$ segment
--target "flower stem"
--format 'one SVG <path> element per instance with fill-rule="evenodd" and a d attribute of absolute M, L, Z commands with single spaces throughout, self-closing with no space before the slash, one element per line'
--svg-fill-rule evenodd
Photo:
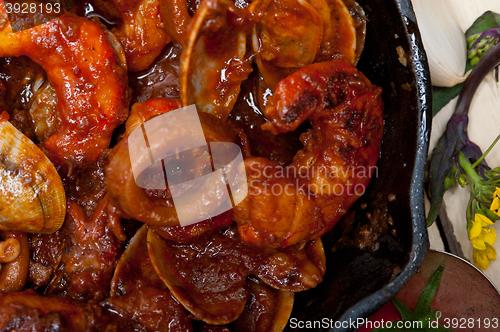
<path fill-rule="evenodd" d="M 477 183 L 481 181 L 480 177 L 479 176 L 474 169 L 474 167 L 470 162 L 468 158 L 467 159 L 461 150 L 458 154 L 459 163 L 462 168 L 470 179 L 471 183 Z"/>
<path fill-rule="evenodd" d="M 495 145 L 498 141 L 500 138 L 500 133 L 489 147 L 483 154 L 472 166 L 473 169 L 476 168 L 487 155 Z"/>

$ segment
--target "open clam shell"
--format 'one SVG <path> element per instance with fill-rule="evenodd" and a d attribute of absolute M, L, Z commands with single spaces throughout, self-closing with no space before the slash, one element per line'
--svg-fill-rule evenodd
<path fill-rule="evenodd" d="M 253 332 L 279 332 L 283 331 L 290 317 L 292 311 L 294 300 L 294 292 L 278 290 L 272 288 L 264 283 L 260 280 L 254 277 L 249 277 L 247 280 L 251 295 L 243 313 L 237 320 L 229 325 L 230 331 Z"/>
<path fill-rule="evenodd" d="M 132 238 L 130 242 L 120 258 L 118 262 L 113 276 L 111 282 L 110 296 L 120 296 L 132 293 L 138 289 L 146 287 L 154 287 L 160 289 L 166 289 L 166 286 L 159 277 L 154 268 L 148 255 L 147 242 L 148 225 L 143 225 Z"/>
<path fill-rule="evenodd" d="M 329 61 L 335 58 L 342 57 L 351 64 L 357 63 L 364 45 L 366 30 L 366 19 L 362 8 L 353 0 L 309 0 L 305 1 L 277 0 L 256 0 L 249 6 L 249 10 L 261 19 L 255 21 L 251 37 L 253 49 L 256 53 L 255 61 L 266 84 L 273 91 L 281 80 L 302 67 L 316 62 Z M 300 20 L 304 20 L 303 24 L 296 24 Z M 276 24 L 276 20 L 284 23 Z M 309 27 L 307 29 L 301 28 L 305 26 Z"/>
<path fill-rule="evenodd" d="M 59 229 L 64 221 L 66 210 L 66 200 L 62 182 L 54 166 L 41 150 L 31 141 L 7 121 L 0 121 L 0 229 L 36 233 L 52 233 Z"/>
<path fill-rule="evenodd" d="M 287 324 L 289 320 L 293 308 L 294 298 L 295 293 L 294 292 L 278 290 L 278 300 L 275 311 L 273 322 L 271 326 L 268 330 L 268 332 L 279 332 L 283 331 Z"/>
<path fill-rule="evenodd" d="M 184 49 L 181 57 L 180 74 L 180 93 L 183 106 L 196 104 L 198 111 L 206 112 L 225 120 L 231 111 L 239 95 L 241 83 L 247 78 L 252 69 L 252 64 L 247 47 L 247 35 L 245 26 L 241 23 L 249 19 L 246 11 L 236 7 L 232 1 L 224 0 L 203 0 L 198 8 L 194 16 Z"/>
<path fill-rule="evenodd" d="M 261 0 L 251 4 L 250 8 L 259 18 L 254 26 L 252 39 L 254 50 L 263 60 L 271 62 L 275 66 L 282 68 L 299 68 L 313 63 L 321 44 L 324 33 L 324 26 L 330 15 L 325 18 L 323 13 L 329 14 L 328 6 L 324 0 L 315 0 L 312 4 L 308 1 L 298 0 Z M 316 3 L 320 3 L 322 7 L 318 8 Z"/>
<path fill-rule="evenodd" d="M 207 323 L 217 325 L 227 324 L 237 319 L 243 311 L 249 296 L 249 292 L 246 286 L 246 275 L 237 271 L 230 275 L 222 271 L 213 270 L 219 268 L 224 269 L 221 264 L 217 267 L 210 261 L 191 257 L 190 260 L 196 260 L 201 264 L 195 269 L 187 268 L 178 264 L 187 264 L 182 260 L 176 260 L 176 254 L 172 247 L 170 242 L 166 241 L 149 228 L 147 242 L 149 254 L 154 267 L 173 295 L 191 314 L 196 320 L 202 320 Z M 187 255 L 192 254 L 202 247 L 197 246 L 190 250 L 186 250 Z M 198 277 L 207 278 L 204 282 L 197 283 L 193 282 Z M 209 269 L 213 269 L 210 274 L 206 273 Z M 186 276 L 188 269 L 190 276 Z"/>
<path fill-rule="evenodd" d="M 251 294 L 251 288 L 248 283 L 248 277 L 255 276 L 265 284 L 277 290 L 288 292 L 303 291 L 314 287 L 321 282 L 325 271 L 325 258 L 321 239 L 311 241 L 303 248 L 296 246 L 281 249 L 259 248 L 241 242 L 236 229 L 231 227 L 223 231 L 213 233 L 189 243 L 179 243 L 165 240 L 150 228 L 147 237 L 148 252 L 155 270 L 177 300 L 190 312 L 194 319 L 217 325 L 229 323 L 236 320 L 243 313 Z"/>

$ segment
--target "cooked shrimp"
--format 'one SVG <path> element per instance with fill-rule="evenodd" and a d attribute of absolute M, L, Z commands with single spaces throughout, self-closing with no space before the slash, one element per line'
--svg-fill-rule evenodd
<path fill-rule="evenodd" d="M 57 128 L 54 134 L 42 142 L 43 149 L 54 164 L 59 165 L 69 161 L 80 163 L 96 161 L 102 149 L 108 147 L 113 130 L 127 118 L 129 97 L 126 69 L 122 68 L 113 48 L 102 29 L 91 20 L 68 13 L 56 19 L 33 28 L 13 33 L 10 24 L 6 23 L 0 30 L 0 57 L 10 57 L 27 56 L 44 68 L 50 81 L 53 85 L 58 99 L 57 110 Z M 0 7 L 0 16 L 7 16 L 3 3 Z"/>
<path fill-rule="evenodd" d="M 264 112 L 268 120 L 262 127 L 276 134 L 294 130 L 308 118 L 313 128 L 300 137 L 305 147 L 297 153 L 292 164 L 283 169 L 276 163 L 263 158 L 247 158 L 245 162 L 250 194 L 234 210 L 241 238 L 245 242 L 264 247 L 285 247 L 296 243 L 318 238 L 331 229 L 364 192 L 373 173 L 378 159 L 383 130 L 383 105 L 380 88 L 374 86 L 353 66 L 341 59 L 330 62 L 318 63 L 304 67 L 280 82 L 275 93 L 270 99 Z"/>
<path fill-rule="evenodd" d="M 186 34 L 187 28 L 191 22 L 192 18 L 189 12 L 187 0 L 160 0 L 160 9 L 161 17 L 165 25 L 165 28 L 168 34 L 172 41 L 176 44 L 184 45 L 187 40 Z"/>
<path fill-rule="evenodd" d="M 143 70 L 149 67 L 162 50 L 170 41 L 160 16 L 159 0 L 114 0 L 110 1 L 96 0 L 92 2 L 101 10 L 112 16 L 118 16 L 117 27 L 111 30 L 123 45 L 126 54 L 128 70 L 133 72 Z"/>
<path fill-rule="evenodd" d="M 126 124 L 125 138 L 118 143 L 113 149 L 113 153 L 109 164 L 106 168 L 107 186 L 110 196 L 124 213 L 124 215 L 152 226 L 179 226 L 178 212 L 174 206 L 171 193 L 168 187 L 163 190 L 146 190 L 138 186 L 133 173 L 129 149 L 129 134 L 136 128 L 154 116 L 171 111 L 181 106 L 178 101 L 165 98 L 156 98 L 143 103 L 137 103 L 132 106 L 131 114 Z M 217 118 L 207 113 L 198 113 L 206 141 L 211 142 L 236 142 L 236 136 L 231 127 Z M 192 149 L 191 152 L 182 155 L 179 160 L 174 159 L 169 162 L 167 158 L 163 159 L 166 169 L 171 161 L 173 164 L 180 163 L 180 169 L 184 169 L 182 165 L 199 165 L 191 170 L 182 171 L 182 176 L 201 176 L 211 162 L 208 150 L 204 149 Z M 180 145 L 179 141 L 186 140 L 186 128 L 194 124 L 190 122 L 181 124 L 170 130 L 162 128 L 157 131 L 157 136 L 165 139 L 154 142 L 148 135 L 152 150 L 160 147 L 173 148 Z M 209 188 L 205 191 L 201 190 L 203 197 L 192 200 L 193 204 L 188 206 L 189 210 L 196 211 L 204 209 L 205 204 L 218 204 L 219 202 L 210 200 L 211 195 L 216 195 L 210 186 L 211 182 L 206 182 L 203 188 Z M 155 171 L 150 177 L 146 174 L 145 180 L 155 181 Z M 162 161 L 156 161 L 153 167 L 158 163 Z M 133 160 L 137 163 L 142 160 Z"/>

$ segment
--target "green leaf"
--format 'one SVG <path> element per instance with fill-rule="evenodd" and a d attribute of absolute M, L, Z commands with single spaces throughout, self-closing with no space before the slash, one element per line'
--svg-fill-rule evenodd
<path fill-rule="evenodd" d="M 411 328 L 405 328 L 403 323 L 403 328 L 398 328 L 396 322 L 391 323 L 392 327 L 388 329 L 387 324 L 371 331 L 374 332 L 392 332 L 396 331 L 401 332 L 405 331 L 420 332 L 432 332 L 436 331 L 449 332 L 455 332 L 454 330 L 440 326 L 436 327 L 429 325 L 429 322 L 432 321 L 441 316 L 438 310 L 432 312 L 430 309 L 431 304 L 436 293 L 444 270 L 444 266 L 440 266 L 433 274 L 428 282 L 420 294 L 413 312 L 403 303 L 396 298 L 392 298 L 391 302 L 399 312 L 402 318 L 401 322 L 412 322 Z M 419 329 L 414 323 L 421 324 Z"/>
<path fill-rule="evenodd" d="M 441 325 L 437 325 L 439 326 L 436 328 L 431 328 L 432 331 L 447 332 L 455 332 L 455 330 L 448 328 L 445 327 Z"/>
<path fill-rule="evenodd" d="M 440 266 L 433 274 L 429 281 L 424 288 L 421 293 L 418 299 L 414 309 L 413 314 L 419 317 L 424 315 L 429 312 L 430 312 L 431 304 L 438 289 L 441 278 L 444 270 L 444 266 Z"/>
<path fill-rule="evenodd" d="M 406 332 L 406 330 L 401 329 L 403 328 L 399 328 L 392 326 L 394 327 L 389 328 L 383 327 L 376 328 L 371 331 L 372 332 Z"/>
<path fill-rule="evenodd" d="M 465 36 L 467 38 L 472 35 L 476 34 L 480 34 L 485 31 L 494 28 L 500 27 L 500 15 L 491 11 L 487 11 L 480 16 L 480 17 L 476 19 L 469 29 L 466 31 Z"/>
<path fill-rule="evenodd" d="M 436 146 L 432 152 L 429 164 L 429 184 L 428 193 L 430 200 L 430 207 L 427 219 L 427 226 L 429 227 L 433 224 L 437 217 L 442 203 L 445 190 L 445 180 L 449 175 L 451 168 L 451 159 L 455 150 L 455 145 L 456 147 L 458 137 L 453 130 L 447 136 L 447 131 L 440 137 Z"/>
<path fill-rule="evenodd" d="M 433 101 L 433 117 L 445 106 L 454 98 L 459 94 L 464 84 L 465 83 L 460 83 L 452 87 L 433 87 L 432 95 Z"/>
<path fill-rule="evenodd" d="M 402 320 L 406 321 L 407 320 L 413 320 L 414 316 L 411 310 L 402 302 L 396 298 L 393 298 L 392 297 L 391 302 L 399 312 L 402 318 Z"/>

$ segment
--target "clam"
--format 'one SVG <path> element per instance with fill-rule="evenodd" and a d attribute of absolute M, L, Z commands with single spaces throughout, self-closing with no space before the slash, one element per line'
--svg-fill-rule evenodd
<path fill-rule="evenodd" d="M 363 10 L 355 1 L 345 0 L 349 7 L 341 0 L 256 0 L 249 7 L 250 11 L 259 19 L 255 20 L 252 33 L 252 44 L 254 52 L 256 52 L 255 61 L 266 84 L 273 92 L 280 81 L 300 68 L 315 62 L 329 61 L 340 56 L 352 64 L 356 63 L 363 48 L 366 23 Z"/>
<path fill-rule="evenodd" d="M 140 288 L 150 287 L 154 287 L 158 289 L 165 289 L 166 287 L 155 271 L 148 255 L 147 242 L 148 225 L 143 225 L 135 234 L 120 258 L 118 262 L 113 276 L 111 282 L 110 296 L 120 296 L 129 294 Z"/>
<path fill-rule="evenodd" d="M 279 332 L 283 331 L 288 322 L 293 308 L 294 298 L 294 292 L 288 291 L 276 290 L 265 284 L 257 278 L 253 277 L 248 277 L 248 284 L 251 294 L 251 299 L 248 301 L 244 311 L 239 318 L 228 326 L 231 331 L 242 331 Z"/>
<path fill-rule="evenodd" d="M 279 307 L 280 316 L 287 316 L 291 307 L 290 292 L 303 291 L 314 287 L 321 282 L 325 271 L 325 257 L 322 244 L 320 239 L 311 241 L 302 248 L 296 245 L 282 249 L 258 248 L 241 242 L 236 227 L 230 227 L 223 231 L 213 233 L 189 243 L 179 243 L 165 240 L 150 227 L 147 237 L 148 252 L 153 266 L 174 297 L 189 311 L 194 319 L 217 325 L 233 322 L 241 316 L 251 296 L 252 288 L 248 281 L 253 275 L 268 286 L 280 291 L 278 295 L 283 297 L 283 308 Z M 283 318 L 282 324 L 288 320 Z"/>
<path fill-rule="evenodd" d="M 62 182 L 54 166 L 41 150 L 31 141 L 6 120 L 0 121 L 0 229 L 36 233 L 52 233 L 59 229 L 64 221 L 66 209 L 66 200 Z"/>
<path fill-rule="evenodd" d="M 206 257 L 203 253 L 204 249 L 208 253 L 217 249 L 217 245 L 210 246 L 204 241 L 184 245 L 165 240 L 150 228 L 147 237 L 148 252 L 154 267 L 161 278 L 168 287 L 171 293 L 190 313 L 193 318 L 210 324 L 219 325 L 230 323 L 238 318 L 243 312 L 249 297 L 249 291 L 246 285 L 246 272 L 234 270 L 234 263 L 217 254 L 213 257 Z"/>
<path fill-rule="evenodd" d="M 294 292 L 288 291 L 277 290 L 277 294 L 278 300 L 275 309 L 271 327 L 268 330 L 268 332 L 280 332 L 284 330 L 289 320 L 293 308 L 294 298 Z"/>
<path fill-rule="evenodd" d="M 247 78 L 252 69 L 252 63 L 247 46 L 247 35 L 244 23 L 249 20 L 249 13 L 245 10 L 236 7 L 232 1 L 226 0 L 204 0 L 200 4 L 193 18 L 181 58 L 180 73 L 180 93 L 183 106 L 196 104 L 197 110 L 209 113 L 225 120 L 231 111 L 239 95 L 241 83 Z"/>

